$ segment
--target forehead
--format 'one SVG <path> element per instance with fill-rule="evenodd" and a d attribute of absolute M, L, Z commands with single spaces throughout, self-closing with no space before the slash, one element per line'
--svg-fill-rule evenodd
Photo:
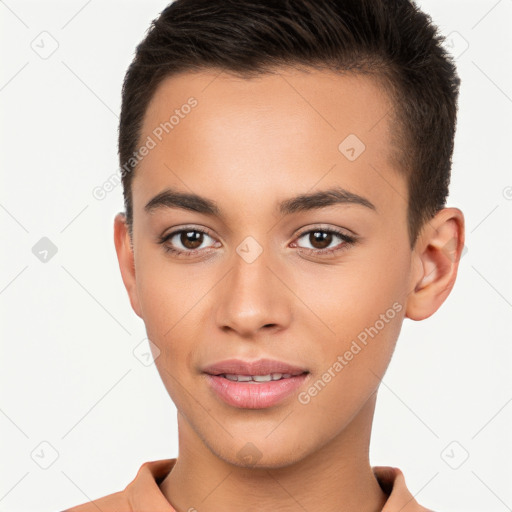
<path fill-rule="evenodd" d="M 392 104 L 385 90 L 374 80 L 365 76 L 350 74 L 341 75 L 330 71 L 284 69 L 250 78 L 241 78 L 220 70 L 185 72 L 165 78 L 157 89 L 147 108 L 140 137 L 141 144 L 151 139 L 153 147 L 139 163 L 133 184 L 139 191 L 142 201 L 170 186 L 174 188 L 201 190 L 203 195 L 214 194 L 218 197 L 222 190 L 235 191 L 241 188 L 265 196 L 270 186 L 273 192 L 284 197 L 305 192 L 316 186 L 341 185 L 355 193 L 364 193 L 375 204 L 384 203 L 398 194 L 404 199 L 407 194 L 405 182 L 392 162 L 391 123 Z"/>

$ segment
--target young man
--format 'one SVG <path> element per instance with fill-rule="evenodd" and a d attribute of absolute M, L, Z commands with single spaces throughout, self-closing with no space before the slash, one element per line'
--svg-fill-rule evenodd
<path fill-rule="evenodd" d="M 421 320 L 433 315 L 453 288 L 464 240 L 464 218 L 461 210 L 445 207 L 451 168 L 459 82 L 454 66 L 441 46 L 442 39 L 428 17 L 407 0 L 178 0 L 163 11 L 139 47 L 124 82 L 119 144 L 126 212 L 115 218 L 115 244 L 123 280 L 135 313 L 143 319 L 160 376 L 178 410 L 179 457 L 145 463 L 125 490 L 67 510 L 71 512 L 104 511 L 218 511 L 402 512 L 425 511 L 409 492 L 399 468 L 370 466 L 368 451 L 377 390 L 391 358 L 404 319 Z"/>

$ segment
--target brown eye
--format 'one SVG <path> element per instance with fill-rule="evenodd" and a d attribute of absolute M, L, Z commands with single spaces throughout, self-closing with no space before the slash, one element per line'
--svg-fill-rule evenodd
<path fill-rule="evenodd" d="M 334 229 L 321 229 L 317 228 L 302 233 L 297 240 L 303 239 L 306 243 L 306 245 L 300 245 L 296 243 L 293 245 L 298 247 L 300 251 L 316 254 L 320 256 L 336 253 L 348 248 L 356 243 L 356 238 Z"/>
<path fill-rule="evenodd" d="M 186 256 L 192 256 L 204 251 L 214 246 L 216 242 L 211 235 L 201 229 L 195 228 L 186 228 L 171 232 L 170 234 L 160 237 L 158 241 L 159 244 L 163 245 L 165 251 L 175 255 Z M 206 244 L 210 238 L 210 244 L 206 246 Z"/>
<path fill-rule="evenodd" d="M 332 233 L 324 231 L 312 231 L 309 235 L 309 241 L 314 248 L 319 250 L 327 248 L 332 243 L 333 237 Z"/>
<path fill-rule="evenodd" d="M 193 250 L 199 248 L 203 242 L 204 233 L 192 230 L 193 231 L 182 231 L 179 239 L 182 245 L 187 249 Z"/>

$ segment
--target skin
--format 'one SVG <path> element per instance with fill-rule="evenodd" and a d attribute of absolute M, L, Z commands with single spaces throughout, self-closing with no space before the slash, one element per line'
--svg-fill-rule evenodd
<path fill-rule="evenodd" d="M 155 362 L 164 384 L 178 411 L 179 454 L 176 466 L 159 486 L 175 510 L 226 511 L 379 511 L 387 500 L 370 467 L 368 451 L 378 385 L 388 366 L 404 319 L 421 320 L 433 314 L 447 298 L 454 284 L 464 240 L 464 218 L 461 210 L 446 207 L 425 225 L 412 252 L 407 233 L 407 187 L 404 177 L 394 168 L 391 153 L 390 99 L 372 78 L 321 71 L 280 68 L 276 73 L 245 80 L 217 70 L 184 73 L 164 79 L 151 100 L 143 123 L 141 142 L 192 95 L 199 104 L 140 161 L 133 182 L 133 241 L 129 236 L 123 213 L 115 218 L 115 243 L 122 275 L 134 311 L 144 320 L 149 339 L 161 351 Z M 396 302 L 401 310 L 306 404 L 299 402 L 297 393 L 269 409 L 241 409 L 227 405 L 212 392 L 202 371 L 205 366 L 232 357 L 250 360 L 265 357 L 287 361 L 311 372 L 300 392 L 306 391 L 344 354 L 362 331 L 374 324 Z M 296 195 L 328 189 L 338 185 L 369 200 L 376 208 L 346 203 L 280 216 L 277 204 Z M 145 212 L 145 204 L 169 187 L 215 200 L 221 212 L 220 217 L 168 206 Z M 208 230 L 195 246 L 179 235 L 165 243 L 185 251 L 200 248 L 193 256 L 178 257 L 165 251 L 158 238 L 184 227 Z M 356 134 L 367 149 L 351 162 L 337 148 L 347 134 Z M 235 250 L 248 235 L 254 238 L 264 251 L 249 264 Z M 358 238 L 349 246 L 335 234 L 322 245 L 310 231 L 333 228 Z M 319 254 L 323 248 L 344 248 L 326 257 Z M 255 456 L 248 462 L 238 454 L 244 448 Z"/>

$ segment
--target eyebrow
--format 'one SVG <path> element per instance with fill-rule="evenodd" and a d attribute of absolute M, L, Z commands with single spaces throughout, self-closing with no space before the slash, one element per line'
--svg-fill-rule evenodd
<path fill-rule="evenodd" d="M 280 203 L 279 208 L 281 215 L 284 215 L 316 209 L 338 204 L 353 204 L 360 205 L 375 211 L 377 210 L 374 204 L 365 198 L 340 187 L 336 187 L 330 189 L 308 194 L 302 194 L 284 201 Z"/>
<path fill-rule="evenodd" d="M 278 206 L 279 211 L 282 216 L 289 215 L 298 212 L 303 212 L 339 204 L 354 204 L 362 206 L 377 212 L 375 205 L 367 199 L 340 187 L 336 187 L 329 189 L 315 192 L 302 194 L 282 201 Z M 180 192 L 172 189 L 167 189 L 157 195 L 148 202 L 144 208 L 146 212 L 150 213 L 156 210 L 167 208 L 179 208 L 203 214 L 221 217 L 221 211 L 217 203 L 214 201 L 196 194 Z"/>

